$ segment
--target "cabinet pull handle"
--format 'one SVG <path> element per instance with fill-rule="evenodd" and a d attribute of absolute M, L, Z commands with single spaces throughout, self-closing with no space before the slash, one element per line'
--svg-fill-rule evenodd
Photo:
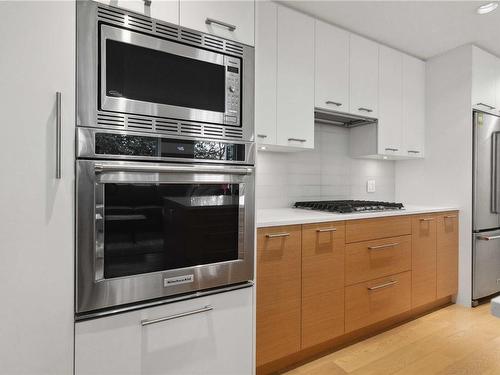
<path fill-rule="evenodd" d="M 495 109 L 495 107 L 481 102 L 476 104 L 478 106 L 483 106 L 490 109 L 491 110 Z"/>
<path fill-rule="evenodd" d="M 315 231 L 319 233 L 326 232 L 334 232 L 338 229 L 334 227 L 330 228 L 324 228 L 318 229 Z"/>
<path fill-rule="evenodd" d="M 500 239 L 500 235 L 492 236 L 482 236 L 480 235 L 476 237 L 479 240 L 483 240 L 487 241 Z"/>
<path fill-rule="evenodd" d="M 213 307 L 210 305 L 205 306 L 205 307 L 198 309 L 181 313 L 171 315 L 160 318 L 148 320 L 141 320 L 141 326 L 145 326 L 161 322 L 179 318 L 187 316 L 201 313 L 213 310 Z"/>
<path fill-rule="evenodd" d="M 392 280 L 388 282 L 383 284 L 378 285 L 371 287 L 367 287 L 368 290 L 371 291 L 380 289 L 392 286 L 398 283 L 396 282 L 398 281 Z"/>
<path fill-rule="evenodd" d="M 286 237 L 290 236 L 290 233 L 283 232 L 283 233 L 266 234 L 266 237 L 269 238 L 275 238 Z"/>
<path fill-rule="evenodd" d="M 421 218 L 420 221 L 425 222 L 432 221 L 435 219 L 433 218 Z"/>
<path fill-rule="evenodd" d="M 288 138 L 288 141 L 295 141 L 300 142 L 304 142 L 308 141 L 306 139 L 294 138 Z"/>
<path fill-rule="evenodd" d="M 373 110 L 368 108 L 363 107 L 359 107 L 358 110 L 360 111 L 364 111 L 369 113 L 373 112 Z"/>
<path fill-rule="evenodd" d="M 61 92 L 56 92 L 56 179 L 61 179 L 62 177 L 62 119 L 62 110 L 61 99 L 62 95 Z"/>
<path fill-rule="evenodd" d="M 262 138 L 267 138 L 267 135 L 263 134 L 257 134 L 257 137 Z"/>
<path fill-rule="evenodd" d="M 338 107 L 342 106 L 342 103 L 338 102 L 330 101 L 326 101 L 325 104 L 330 104 L 334 105 Z"/>
<path fill-rule="evenodd" d="M 207 17 L 205 21 L 205 22 L 207 25 L 216 24 L 226 28 L 230 31 L 232 32 L 236 30 L 236 26 L 225 22 L 210 18 Z"/>
<path fill-rule="evenodd" d="M 450 219 L 457 218 L 457 215 L 445 215 L 444 218 L 446 219 Z"/>
<path fill-rule="evenodd" d="M 386 151 L 394 151 L 395 152 L 400 150 L 397 148 L 385 148 Z"/>
<path fill-rule="evenodd" d="M 408 153 L 419 154 L 420 152 L 421 151 L 413 150 L 408 150 Z"/>
<path fill-rule="evenodd" d="M 399 245 L 399 243 L 395 243 L 397 242 L 393 243 L 390 243 L 381 245 L 371 246 L 368 247 L 369 250 L 374 250 L 387 248 L 391 247 L 395 247 Z"/>

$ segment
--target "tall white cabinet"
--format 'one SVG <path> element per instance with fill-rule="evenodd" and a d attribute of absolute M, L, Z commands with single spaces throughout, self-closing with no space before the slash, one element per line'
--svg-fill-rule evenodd
<path fill-rule="evenodd" d="M 71 374 L 73 370 L 74 209 L 73 198 L 74 193 L 75 61 L 75 2 L 0 2 L 0 88 L 0 112 L 2 116 L 2 145 L 0 149 L 0 173 L 3 177 L 0 187 L 0 196 L 3 218 L 0 228 L 0 293 L 2 307 L 0 311 L 0 374 Z M 56 92 L 61 92 L 62 139 L 61 178 L 56 180 Z"/>

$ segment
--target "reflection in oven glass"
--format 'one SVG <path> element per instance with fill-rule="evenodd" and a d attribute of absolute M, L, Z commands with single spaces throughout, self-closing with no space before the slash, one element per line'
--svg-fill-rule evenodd
<path fill-rule="evenodd" d="M 111 278 L 233 260 L 238 259 L 239 197 L 239 184 L 105 184 L 104 277 Z"/>

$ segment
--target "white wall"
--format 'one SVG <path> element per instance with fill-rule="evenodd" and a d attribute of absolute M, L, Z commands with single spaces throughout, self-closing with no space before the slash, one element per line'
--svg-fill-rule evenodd
<path fill-rule="evenodd" d="M 471 104 L 472 50 L 470 45 L 461 47 L 427 61 L 426 82 L 427 87 L 426 98 L 427 102 L 426 135 L 426 157 L 422 160 L 402 161 L 396 162 L 396 200 L 414 204 L 446 206 L 450 205 L 460 207 L 459 270 L 459 292 L 457 298 L 458 303 L 469 306 L 471 302 L 472 239 L 471 235 L 472 209 L 472 109 Z"/>
<path fill-rule="evenodd" d="M 395 177 L 393 161 L 355 159 L 349 158 L 349 130 L 339 127 L 315 124 L 315 149 L 311 150 L 291 153 L 283 153 L 263 151 L 259 151 L 257 157 L 256 204 L 257 208 L 275 208 L 291 206 L 295 201 L 325 199 L 361 199 L 394 201 L 394 183 Z M 376 193 L 366 193 L 366 179 L 376 179 Z"/>

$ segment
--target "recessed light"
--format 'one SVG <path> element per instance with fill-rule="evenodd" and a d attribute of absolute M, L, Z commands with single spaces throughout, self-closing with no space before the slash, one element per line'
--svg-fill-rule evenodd
<path fill-rule="evenodd" d="M 261 146 L 260 149 L 261 150 L 266 150 L 266 147 L 265 146 Z"/>
<path fill-rule="evenodd" d="M 498 2 L 492 2 L 481 5 L 477 9 L 477 13 L 481 15 L 489 13 L 495 10 L 498 6 Z"/>

